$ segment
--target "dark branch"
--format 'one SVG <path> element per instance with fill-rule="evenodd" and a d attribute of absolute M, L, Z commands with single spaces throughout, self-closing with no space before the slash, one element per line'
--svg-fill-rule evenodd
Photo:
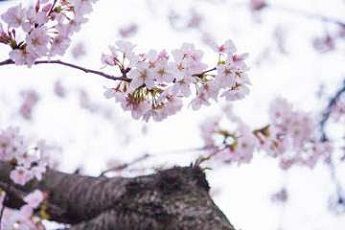
<path fill-rule="evenodd" d="M 318 20 L 323 22 L 330 23 L 338 25 L 342 27 L 345 27 L 345 21 L 327 16 L 322 15 L 315 13 L 314 13 L 299 9 L 295 9 L 279 5 L 274 3 L 274 4 L 265 3 L 265 7 L 275 10 L 282 11 L 287 13 L 292 14 L 303 17 L 307 18 L 312 19 Z"/>
<path fill-rule="evenodd" d="M 342 87 L 340 87 L 338 91 L 331 97 L 327 106 L 323 113 L 322 118 L 320 122 L 321 140 L 323 141 L 327 141 L 327 135 L 325 129 L 327 127 L 325 127 L 329 119 L 333 109 L 337 102 L 340 98 L 345 92 L 345 81 L 344 79 Z"/>
<path fill-rule="evenodd" d="M 126 77 L 126 72 L 127 74 L 128 70 L 123 72 L 122 74 L 123 76 L 122 77 L 118 77 L 102 72 L 79 66 L 75 64 L 70 63 L 59 60 L 42 60 L 34 62 L 34 65 L 47 64 L 56 64 L 65 66 L 76 69 L 82 71 L 86 73 L 91 73 L 105 78 L 108 79 L 116 81 L 122 81 L 131 82 L 131 79 L 130 79 Z M 16 63 L 12 59 L 8 59 L 1 62 L 0 61 L 0 66 L 8 65 L 12 65 Z M 207 70 L 197 74 L 192 75 L 196 77 L 201 77 L 205 74 L 210 72 L 216 70 L 215 66 L 214 68 Z"/>
<path fill-rule="evenodd" d="M 197 74 L 195 74 L 192 76 L 201 77 L 204 75 L 217 69 L 216 67 L 209 69 Z"/>
<path fill-rule="evenodd" d="M 59 60 L 40 60 L 42 61 L 37 61 L 33 64 L 35 65 L 44 64 L 56 64 L 65 66 L 76 69 L 82 71 L 86 73 L 91 73 L 111 80 L 118 81 L 118 80 L 123 81 L 130 82 L 130 79 L 125 76 L 119 77 L 114 76 L 103 72 L 94 70 L 69 63 Z M 0 66 L 6 65 L 10 65 L 15 64 L 11 59 L 7 59 L 7 60 L 0 62 Z"/>
<path fill-rule="evenodd" d="M 70 174 L 49 170 L 40 182 L 31 182 L 26 187 L 15 186 L 8 194 L 26 194 L 36 188 L 48 193 L 48 213 L 53 221 L 72 225 L 71 229 L 76 230 L 83 229 L 91 230 L 95 229 L 112 230 L 116 225 L 118 229 L 130 230 L 135 229 L 165 229 L 169 230 L 186 229 L 204 229 L 235 230 L 224 215 L 214 203 L 208 193 L 209 187 L 203 172 L 197 165 L 187 167 L 176 167 L 158 172 L 154 174 L 132 178 L 114 177 L 116 178 L 93 177 Z M 0 185 L 9 183 L 10 164 L 0 163 Z M 12 195 L 6 205 L 11 208 L 18 208 L 23 204 L 20 198 L 25 195 Z"/>
<path fill-rule="evenodd" d="M 100 176 L 105 176 L 107 173 L 116 171 L 120 171 L 125 169 L 137 163 L 145 160 L 149 158 L 151 155 L 146 153 L 146 154 L 143 155 L 135 159 L 128 163 L 124 163 L 108 169 L 101 172 Z"/>
<path fill-rule="evenodd" d="M 319 122 L 321 137 L 321 141 L 323 142 L 328 141 L 328 139 L 326 131 L 326 127 L 327 123 L 329 120 L 334 107 L 343 94 L 345 94 L 345 81 L 344 79 L 343 84 L 329 100 L 329 102 L 322 115 L 322 117 L 320 123 Z M 329 160 L 328 158 L 328 164 L 331 176 L 331 178 L 333 181 L 335 185 L 336 192 L 338 197 L 339 203 L 343 203 L 345 200 L 344 193 L 343 195 L 344 191 L 340 182 L 336 174 L 336 166 L 332 157 L 331 156 Z"/>

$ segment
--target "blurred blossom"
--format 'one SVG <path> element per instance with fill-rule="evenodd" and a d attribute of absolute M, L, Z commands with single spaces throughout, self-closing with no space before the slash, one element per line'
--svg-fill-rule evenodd
<path fill-rule="evenodd" d="M 129 23 L 131 24 L 124 25 L 119 28 L 119 32 L 118 30 L 120 36 L 124 39 L 124 38 L 128 38 L 134 36 L 138 31 L 138 25 L 135 23 Z"/>
<path fill-rule="evenodd" d="M 323 53 L 323 52 L 327 52 L 335 49 L 335 42 L 333 37 L 328 33 L 327 32 L 324 36 L 315 38 L 313 42 L 313 45 L 316 50 Z"/>
<path fill-rule="evenodd" d="M 84 43 L 83 42 L 79 42 L 73 46 L 71 50 L 71 55 L 72 53 L 73 58 L 78 59 L 86 55 L 87 53 L 87 51 Z"/>
<path fill-rule="evenodd" d="M 38 93 L 34 90 L 25 90 L 21 92 L 21 94 L 23 101 L 20 107 L 19 111 L 22 117 L 28 120 L 33 118 L 32 117 L 33 110 L 37 103 L 39 99 Z"/>
<path fill-rule="evenodd" d="M 271 201 L 275 203 L 283 203 L 287 202 L 288 198 L 288 193 L 286 188 L 281 188 L 280 190 L 276 192 L 271 195 Z"/>
<path fill-rule="evenodd" d="M 180 13 L 174 10 L 171 10 L 168 16 L 169 21 L 172 28 L 180 30 L 191 29 L 200 29 L 201 26 L 204 19 L 203 15 L 195 10 L 196 9 L 189 9 L 187 14 Z"/>
<path fill-rule="evenodd" d="M 250 9 L 254 11 L 258 11 L 263 9 L 266 5 L 266 0 L 250 0 Z"/>
<path fill-rule="evenodd" d="M 62 98 L 66 96 L 66 88 L 65 88 L 60 80 L 57 80 L 54 84 L 54 89 L 53 89 L 56 96 L 57 94 L 57 96 Z"/>

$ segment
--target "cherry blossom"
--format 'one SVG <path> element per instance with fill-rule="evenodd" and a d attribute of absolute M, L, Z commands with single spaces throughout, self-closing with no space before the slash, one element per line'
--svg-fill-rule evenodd
<path fill-rule="evenodd" d="M 137 54 L 134 49 L 136 45 L 123 41 L 117 42 L 115 46 L 110 47 L 110 54 L 102 54 L 102 61 L 105 65 L 115 69 L 126 78 L 115 86 L 106 90 L 105 95 L 108 99 L 114 97 L 116 102 L 120 102 L 124 110 L 131 111 L 132 116 L 137 119 L 143 119 L 147 121 L 151 118 L 154 120 L 161 120 L 175 113 L 183 107 L 182 99 L 192 97 L 190 104 L 193 110 L 197 110 L 204 106 L 211 105 L 210 100 L 218 101 L 219 95 L 230 101 L 241 99 L 249 93 L 248 85 L 250 84 L 247 74 L 248 68 L 244 61 L 247 55 L 242 55 L 236 54 L 232 41 L 229 40 L 219 47 L 217 58 L 216 67 L 210 68 L 203 62 L 203 52 L 195 48 L 193 44 L 183 43 L 180 49 L 173 50 L 170 55 L 164 50 L 161 51 L 151 50 L 146 53 L 141 53 Z M 212 71 L 218 71 L 214 75 Z"/>
<path fill-rule="evenodd" d="M 210 66 L 204 62 L 204 52 L 198 49 L 192 43 L 185 43 L 170 52 L 163 50 L 150 50 L 146 52 L 136 52 L 136 45 L 126 41 L 119 41 L 110 47 L 110 53 L 102 55 L 101 59 L 104 65 L 121 77 L 113 77 L 104 73 L 108 79 L 114 80 L 111 86 L 106 88 L 104 94 L 105 98 L 111 98 L 136 119 L 160 121 L 182 110 L 185 101 L 194 110 L 198 110 L 214 101 L 222 100 L 231 101 L 243 99 L 249 92 L 250 80 L 247 74 L 249 69 L 246 63 L 247 54 L 238 54 L 233 42 L 229 40 L 219 45 L 204 32 L 204 40 L 216 53 Z M 320 160 L 329 160 L 334 148 L 332 141 L 320 141 L 318 133 L 318 120 L 310 113 L 297 110 L 284 99 L 279 98 L 272 102 L 269 113 L 270 119 L 267 125 L 254 129 L 230 111 L 225 114 L 231 125 L 224 128 L 220 117 L 216 117 L 201 125 L 202 136 L 206 145 L 204 150 L 217 151 L 208 156 L 216 156 L 225 162 L 238 164 L 249 163 L 257 152 L 263 152 L 268 156 L 276 159 L 282 169 L 288 169 L 296 164 L 313 168 Z M 36 5 L 24 8 L 21 4 L 10 8 L 0 16 L 0 42 L 10 48 L 9 57 L 12 62 L 6 61 L 1 63 L 31 66 L 37 64 L 51 62 L 51 57 L 64 54 L 71 42 L 71 36 L 81 28 L 81 24 L 87 22 L 86 14 L 91 12 L 95 0 L 37 0 Z M 53 167 L 48 155 L 51 150 L 43 141 L 31 143 L 19 134 L 18 129 L 9 128 L 0 132 L 0 160 L 6 162 L 11 168 L 9 178 L 16 187 L 24 186 L 31 181 L 42 180 L 48 166 Z M 2 229 L 43 229 L 38 212 L 43 209 L 48 194 L 43 191 L 24 191 L 23 200 L 26 204 L 17 211 L 4 208 L 4 217 L 0 224 Z M 32 107 L 38 100 L 29 92 L 20 110 L 23 116 L 30 117 Z M 80 90 L 80 106 L 91 111 L 97 110 L 86 91 Z M 200 28 L 204 18 L 195 11 L 191 11 L 191 17 L 187 24 L 189 28 Z M 332 108 L 331 115 L 337 121 L 344 116 L 344 102 L 339 100 Z M 249 5 L 256 12 L 268 5 L 265 0 L 251 0 Z M 287 198 L 285 188 L 271 198 L 285 202 Z M 54 89 L 57 95 L 63 97 L 66 93 L 58 81 Z M 330 49 L 334 47 L 334 41 L 327 36 L 322 42 Z M 121 33 L 127 36 L 137 27 L 131 27 Z M 0 202 L 2 206 L 7 194 L 1 190 Z M 65 65 L 82 70 L 83 68 L 69 63 L 59 62 Z M 74 57 L 78 57 L 80 50 L 76 49 Z"/>
<path fill-rule="evenodd" d="M 238 128 L 233 135 L 235 140 L 233 144 L 231 144 L 229 149 L 230 161 L 235 162 L 242 163 L 246 163 L 250 162 L 253 156 L 254 149 L 256 148 L 257 144 L 257 140 L 254 135 L 251 131 L 249 127 L 244 124 L 240 124 Z"/>
<path fill-rule="evenodd" d="M 161 120 L 175 113 L 182 108 L 180 99 L 192 96 L 190 103 L 192 109 L 196 110 L 204 106 L 210 105 L 210 100 L 218 100 L 219 95 L 230 101 L 241 99 L 249 93 L 249 81 L 246 73 L 248 69 L 244 61 L 246 57 L 236 53 L 236 49 L 232 41 L 228 40 L 217 48 L 217 60 L 211 69 L 203 61 L 203 52 L 195 48 L 194 44 L 186 43 L 182 44 L 181 48 L 173 50 L 170 56 L 165 50 L 159 51 L 151 50 L 146 53 L 136 53 L 133 49 L 137 46 L 127 41 L 118 41 L 115 46 L 110 46 L 110 54 L 102 54 L 102 61 L 106 66 L 115 67 L 124 80 L 106 92 L 107 97 L 115 96 L 117 102 L 121 102 L 122 109 L 130 111 L 134 118 L 147 120 L 152 119 Z M 78 0 L 63 1 L 38 1 L 36 5 L 25 8 L 21 5 L 8 9 L 1 17 L 8 32 L 5 32 L 2 23 L 0 42 L 11 47 L 9 57 L 15 64 L 31 66 L 41 57 L 51 57 L 57 55 L 63 55 L 69 46 L 71 35 L 80 29 L 80 25 L 88 20 L 85 15 L 92 10 L 92 4 L 96 1 Z M 217 73 L 213 73 L 216 69 Z"/>
<path fill-rule="evenodd" d="M 29 52 L 28 50 L 24 49 L 14 49 L 16 50 L 12 50 L 9 54 L 9 57 L 18 65 L 22 65 L 27 64 L 25 65 L 31 66 L 33 65 L 35 61 L 38 57 L 36 54 L 36 53 Z"/>
<path fill-rule="evenodd" d="M 252 158 L 254 153 L 260 151 L 264 151 L 268 156 L 277 158 L 282 169 L 287 169 L 294 165 L 302 165 L 313 168 L 319 160 L 324 160 L 328 159 L 333 151 L 333 146 L 331 142 L 327 141 L 320 141 L 318 131 L 318 124 L 309 113 L 293 109 L 292 105 L 282 98 L 278 98 L 272 102 L 270 109 L 270 124 L 258 129 L 250 129 L 242 120 L 235 116 L 231 110 L 227 109 L 227 116 L 231 123 L 238 127 L 229 129 L 223 128 L 220 122 L 223 119 L 218 118 L 212 122 L 207 122 L 201 126 L 202 136 L 206 145 L 221 150 L 217 154 L 222 160 L 227 161 L 241 163 L 248 163 Z"/>
<path fill-rule="evenodd" d="M 16 166 L 15 170 L 11 171 L 10 177 L 13 182 L 15 183 L 23 186 L 24 185 L 32 179 L 33 179 L 33 175 L 32 172 L 21 166 L 17 167 Z"/>
<path fill-rule="evenodd" d="M 24 137 L 19 134 L 19 129 L 10 127 L 0 132 L 0 160 L 4 162 L 8 162 L 12 167 L 9 177 L 13 183 L 19 186 L 23 186 L 32 180 L 41 180 L 44 173 L 46 172 L 48 159 L 46 157 L 47 153 L 51 148 L 44 143 L 46 142 L 40 141 L 36 145 L 31 145 Z M 1 225 L 3 229 L 11 229 L 15 228 L 22 229 L 42 229 L 42 225 L 38 217 L 34 216 L 35 210 L 39 208 L 40 204 L 44 201 L 45 197 L 42 191 L 36 190 L 24 196 L 23 201 L 27 203 L 21 207 L 19 211 L 16 211 L 5 208 L 4 211 Z M 1 196 L 1 200 L 3 200 L 5 195 L 2 192 Z"/>
<path fill-rule="evenodd" d="M 36 5 L 25 8 L 20 4 L 10 8 L 0 16 L 3 22 L 0 27 L 0 43 L 10 46 L 12 50 L 9 54 L 9 58 L 14 61 L 16 65 L 23 65 L 32 66 L 38 58 L 49 56 L 63 55 L 70 44 L 70 36 L 75 32 L 79 30 L 81 24 L 87 21 L 85 14 L 89 13 L 92 9 L 92 5 L 96 0 L 63 0 L 59 1 L 37 1 Z M 6 26 L 8 32 L 4 29 Z"/>
<path fill-rule="evenodd" d="M 10 127 L 0 132 L 0 160 L 4 161 L 8 161 L 12 159 L 12 158 L 16 156 L 21 155 L 26 151 L 26 144 L 23 137 L 19 135 L 19 129 Z"/>
<path fill-rule="evenodd" d="M 27 203 L 27 205 L 33 209 L 38 208 L 41 203 L 44 199 L 44 196 L 42 192 L 38 190 L 36 190 L 26 196 L 23 200 Z"/>
<path fill-rule="evenodd" d="M 25 9 L 23 9 L 21 4 L 17 5 L 19 6 L 15 6 L 8 9 L 6 13 L 1 16 L 1 18 L 4 22 L 8 24 L 9 28 L 10 27 L 16 28 L 19 27 L 23 24 L 25 17 Z"/>
<path fill-rule="evenodd" d="M 27 141 L 19 134 L 19 130 L 16 128 L 12 128 L 10 127 L 0 133 L 0 161 L 11 161 L 11 164 L 14 164 L 14 168 L 11 172 L 10 177 L 15 184 L 25 185 L 29 181 L 35 178 L 38 180 L 42 180 L 42 174 L 44 174 L 46 170 L 47 164 L 40 159 L 40 156 L 44 155 L 45 149 L 45 145 L 39 144 L 35 147 L 31 148 Z"/>

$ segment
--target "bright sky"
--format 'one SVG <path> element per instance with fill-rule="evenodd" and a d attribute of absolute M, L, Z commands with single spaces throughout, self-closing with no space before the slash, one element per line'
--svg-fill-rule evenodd
<path fill-rule="evenodd" d="M 209 63 L 213 63 L 216 59 L 211 50 L 202 44 L 199 33 L 195 31 L 172 31 L 167 18 L 170 9 L 186 14 L 191 7 L 205 15 L 206 21 L 203 28 L 213 35 L 219 42 L 232 39 L 240 52 L 249 52 L 250 76 L 252 82 L 251 93 L 246 99 L 233 104 L 235 110 L 247 122 L 254 126 L 267 123 L 267 110 L 270 100 L 279 95 L 287 98 L 299 108 L 315 112 L 325 105 L 315 98 L 321 83 L 325 84 L 325 92 L 332 92 L 345 76 L 345 48 L 343 43 L 338 50 L 321 55 L 312 48 L 312 39 L 326 30 L 333 31 L 335 26 L 326 26 L 318 21 L 268 9 L 255 18 L 247 9 L 246 1 L 214 0 L 102 0 L 97 3 L 89 21 L 75 37 L 73 45 L 84 41 L 88 55 L 80 60 L 74 60 L 69 54 L 62 59 L 95 69 L 101 68 L 100 54 L 118 39 L 117 29 L 121 26 L 131 22 L 139 24 L 139 32 L 130 40 L 137 44 L 137 48 L 144 51 L 151 48 L 171 50 L 178 47 L 184 42 L 192 42 L 204 50 Z M 47 142 L 62 146 L 61 170 L 70 172 L 81 166 L 87 174 L 98 175 L 109 159 L 128 161 L 147 152 L 160 155 L 144 163 L 137 164 L 134 168 L 186 165 L 195 160 L 195 153 L 185 152 L 171 153 L 171 151 L 203 146 L 197 125 L 210 115 L 219 112 L 220 106 L 216 104 L 196 112 L 188 109 L 160 123 L 133 121 L 128 113 L 124 113 L 112 100 L 106 100 L 103 96 L 104 86 L 112 86 L 112 82 L 58 66 L 42 66 L 30 68 L 0 67 L 0 127 L 19 126 L 25 134 L 35 139 L 44 138 Z M 242 166 L 216 165 L 207 173 L 215 200 L 236 228 L 246 230 L 281 230 L 285 229 L 304 230 L 345 230 L 345 215 L 335 215 L 328 210 L 328 200 L 334 193 L 334 187 L 331 181 L 326 167 L 320 163 L 313 171 L 308 169 L 294 168 L 286 172 L 281 171 L 274 160 L 258 155 L 251 164 Z M 344 20 L 345 2 L 341 0 L 279 0 L 271 3 L 321 14 Z M 19 92 L 24 89 L 36 89 L 40 96 L 40 101 L 34 112 L 34 121 L 23 120 L 17 112 L 20 102 Z M 286 205 L 272 204 L 269 196 L 277 190 L 286 185 L 290 196 Z M 79 107 L 79 95 L 82 90 L 88 93 L 92 102 L 98 107 L 98 112 L 93 113 Z M 277 28 L 283 32 L 287 54 L 280 54 L 273 43 L 272 34 Z M 53 83 L 59 79 L 69 92 L 64 100 L 53 95 Z M 342 164 L 338 172 L 339 177 L 345 178 L 345 168 Z M 6 59 L 7 49 L 0 48 L 0 59 Z M 265 50 L 269 53 L 265 58 L 259 58 Z M 7 3 L 1 3 L 0 10 L 6 9 Z M 141 170 L 128 175 L 139 174 L 145 172 Z M 261 59 L 261 65 L 254 64 Z"/>

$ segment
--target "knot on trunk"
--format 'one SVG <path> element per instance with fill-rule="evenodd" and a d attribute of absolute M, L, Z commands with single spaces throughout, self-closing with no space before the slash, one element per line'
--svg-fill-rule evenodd
<path fill-rule="evenodd" d="M 203 171 L 199 166 L 194 166 L 192 165 L 188 167 L 174 167 L 170 169 L 158 172 L 157 177 L 156 185 L 160 190 L 163 193 L 167 194 L 185 190 L 190 189 L 190 186 L 197 187 L 204 189 L 207 193 L 210 188 L 208 183 L 206 179 L 205 173 Z"/>

